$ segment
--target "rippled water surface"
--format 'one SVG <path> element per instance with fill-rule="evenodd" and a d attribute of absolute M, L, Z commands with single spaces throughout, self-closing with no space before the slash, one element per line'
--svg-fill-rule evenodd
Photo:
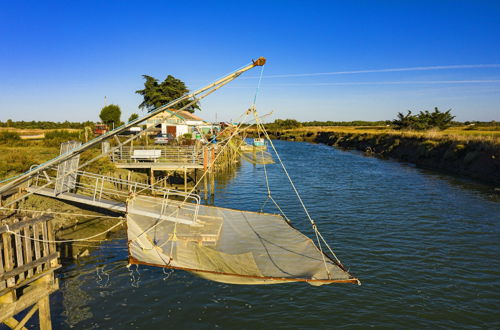
<path fill-rule="evenodd" d="M 362 285 L 342 284 L 315 287 L 302 283 L 261 286 L 239 286 L 210 282 L 181 271 L 170 273 L 151 267 L 127 268 L 126 234 L 107 242 L 77 263 L 65 265 L 59 273 L 61 290 L 51 297 L 54 328 L 164 329 L 170 326 L 180 328 L 345 328 L 376 327 L 399 328 L 443 327 L 448 328 L 469 327 L 500 328 L 500 203 L 492 188 L 463 180 L 422 170 L 406 164 L 367 157 L 357 153 L 341 151 L 328 146 L 294 142 L 275 141 L 276 145 L 311 214 L 343 263 L 362 281 Z M 219 184 L 214 203 L 219 206 L 258 211 L 267 196 L 262 166 L 243 163 L 232 178 L 228 178 Z M 297 227 L 307 234 L 311 233 L 309 225 L 280 168 L 276 164 L 267 167 L 273 194 Z"/>

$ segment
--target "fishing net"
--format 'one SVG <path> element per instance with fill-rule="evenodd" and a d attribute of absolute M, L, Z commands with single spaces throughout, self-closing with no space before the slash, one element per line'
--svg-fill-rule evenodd
<path fill-rule="evenodd" d="M 143 264 L 185 270 L 207 279 L 220 282 L 236 284 L 268 284 L 299 281 L 307 282 L 313 285 L 333 283 L 358 282 L 350 274 L 317 248 L 313 241 L 292 227 L 279 215 L 236 210 L 194 204 L 142 196 L 129 200 L 127 217 L 130 263 Z"/>
<path fill-rule="evenodd" d="M 273 164 L 274 162 L 272 156 L 269 152 L 263 151 L 253 151 L 251 152 L 241 152 L 240 154 L 241 158 L 253 164 L 257 164 L 261 165 L 266 164 Z"/>
<path fill-rule="evenodd" d="M 274 162 L 272 155 L 266 151 L 267 146 L 255 146 L 249 145 L 241 141 L 236 142 L 231 139 L 228 143 L 229 147 L 239 154 L 241 158 L 253 164 L 263 165 L 268 164 L 273 164 Z"/>

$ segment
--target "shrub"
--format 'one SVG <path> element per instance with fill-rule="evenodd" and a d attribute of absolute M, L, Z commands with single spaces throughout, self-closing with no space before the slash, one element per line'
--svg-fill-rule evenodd
<path fill-rule="evenodd" d="M 15 174 L 24 172 L 28 170 L 32 165 L 36 163 L 35 159 L 32 157 L 31 153 L 27 152 L 13 152 L 10 153 L 0 161 L 0 178 L 5 178 Z"/>
<path fill-rule="evenodd" d="M 45 133 L 45 138 L 43 142 L 45 146 L 51 146 L 58 147 L 61 143 L 66 142 L 72 140 L 80 140 L 80 135 L 81 135 L 79 131 L 75 132 L 65 131 L 55 130 L 57 131 L 53 131 Z"/>
<path fill-rule="evenodd" d="M 20 136 L 19 134 L 15 132 L 6 131 L 4 132 L 0 132 L 0 143 L 7 143 L 20 140 Z"/>

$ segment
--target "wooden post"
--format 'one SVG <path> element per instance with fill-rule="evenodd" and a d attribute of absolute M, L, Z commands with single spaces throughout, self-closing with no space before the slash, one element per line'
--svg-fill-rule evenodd
<path fill-rule="evenodd" d="M 208 181 L 207 174 L 205 171 L 203 179 L 204 181 L 204 198 L 206 201 L 208 197 L 207 193 L 208 195 Z"/>
<path fill-rule="evenodd" d="M 213 171 L 215 164 L 215 148 L 212 144 L 211 153 L 211 165 Z"/>
<path fill-rule="evenodd" d="M 211 192 L 210 192 L 212 196 L 214 195 L 215 185 L 215 174 L 213 171 L 210 173 L 211 177 L 211 182 L 210 184 Z"/>
<path fill-rule="evenodd" d="M 52 329 L 51 324 L 50 305 L 49 300 L 49 296 L 47 295 L 37 302 L 39 313 L 39 321 L 40 329 L 43 330 L 50 330 Z"/>
<path fill-rule="evenodd" d="M 154 170 L 152 167 L 150 170 L 150 185 L 153 186 L 154 184 Z"/>
<path fill-rule="evenodd" d="M 184 191 L 187 192 L 187 169 L 185 165 L 184 168 Z"/>
<path fill-rule="evenodd" d="M 206 172 L 208 165 L 208 152 L 207 147 L 203 147 L 203 167 Z"/>

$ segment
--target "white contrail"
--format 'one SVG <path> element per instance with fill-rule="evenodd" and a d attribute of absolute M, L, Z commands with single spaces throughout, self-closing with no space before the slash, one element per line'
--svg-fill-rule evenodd
<path fill-rule="evenodd" d="M 465 84 L 488 83 L 500 83 L 500 80 L 432 80 L 430 81 L 385 81 L 363 82 L 345 82 L 323 83 L 304 83 L 292 84 L 294 83 L 286 84 L 268 84 L 265 86 L 317 86 L 354 85 L 388 85 L 411 84 Z"/>
<path fill-rule="evenodd" d="M 324 76 L 331 75 L 346 75 L 351 74 L 372 73 L 395 72 L 418 71 L 446 70 L 459 69 L 489 68 L 500 68 L 500 64 L 472 64 L 468 65 L 453 65 L 431 66 L 425 66 L 413 67 L 399 68 L 377 69 L 361 70 L 328 72 L 310 73 L 285 74 L 275 75 L 266 75 L 262 78 L 276 78 L 299 77 Z M 249 76 L 248 78 L 259 78 L 256 76 Z"/>
<path fill-rule="evenodd" d="M 500 80 L 432 80 L 430 81 L 383 81 L 361 82 L 343 82 L 321 83 L 293 83 L 273 84 L 269 84 L 263 83 L 264 87 L 289 87 L 312 86 L 335 86 L 358 85 L 400 85 L 423 84 L 477 84 L 494 83 L 492 84 L 500 83 Z M 226 87 L 229 88 L 255 88 L 255 86 L 239 86 L 238 85 Z"/>

